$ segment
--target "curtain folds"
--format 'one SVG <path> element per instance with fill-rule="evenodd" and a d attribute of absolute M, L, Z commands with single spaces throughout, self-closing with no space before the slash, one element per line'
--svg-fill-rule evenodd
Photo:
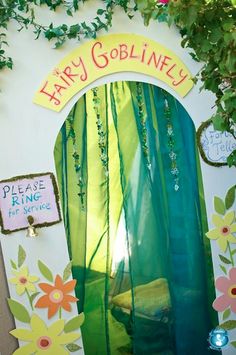
<path fill-rule="evenodd" d="M 69 251 L 73 264 L 73 276 L 78 280 L 76 288 L 79 311 L 84 311 L 86 319 L 82 329 L 83 339 L 86 355 L 126 354 L 151 355 L 171 355 L 208 354 L 207 337 L 217 320 L 211 309 L 214 289 L 209 241 L 204 236 L 207 226 L 200 167 L 196 147 L 194 126 L 186 111 L 173 97 L 163 90 L 152 85 L 132 82 L 116 82 L 88 91 L 78 102 L 70 113 L 58 136 L 54 152 Z"/>

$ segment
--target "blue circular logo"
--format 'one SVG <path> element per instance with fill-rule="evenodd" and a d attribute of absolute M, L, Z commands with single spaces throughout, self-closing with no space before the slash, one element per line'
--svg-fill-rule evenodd
<path fill-rule="evenodd" d="M 209 337 L 210 348 L 214 350 L 220 350 L 228 345 L 229 341 L 228 333 L 226 330 L 219 328 L 215 328 L 217 329 L 214 329 L 210 332 Z"/>

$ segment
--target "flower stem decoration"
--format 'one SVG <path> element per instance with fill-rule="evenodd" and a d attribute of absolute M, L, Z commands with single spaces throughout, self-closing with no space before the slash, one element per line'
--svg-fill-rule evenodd
<path fill-rule="evenodd" d="M 61 277 L 57 274 L 54 285 L 46 283 L 39 283 L 39 287 L 42 291 L 46 293 L 46 294 L 40 297 L 35 305 L 36 308 L 48 308 L 48 317 L 49 319 L 53 316 L 59 311 L 59 314 L 61 318 L 61 308 L 69 312 L 71 311 L 71 307 L 70 303 L 79 301 L 76 297 L 68 294 L 74 290 L 76 284 L 76 280 L 72 280 L 64 283 Z"/>
<path fill-rule="evenodd" d="M 34 309 L 32 300 L 33 301 L 34 297 L 39 293 L 35 292 L 37 291 L 35 284 L 39 279 L 39 277 L 37 276 L 29 275 L 29 271 L 27 266 L 23 265 L 25 261 L 26 257 L 26 253 L 22 246 L 20 245 L 19 244 L 18 253 L 18 261 L 17 263 L 12 260 L 11 259 L 12 273 L 13 273 L 15 277 L 8 279 L 11 284 L 15 285 L 16 289 L 16 293 L 20 296 L 26 294 L 30 304 L 30 306 L 32 310 Z"/>
<path fill-rule="evenodd" d="M 78 299 L 68 293 L 73 291 L 77 280 L 72 280 L 68 281 L 71 275 L 71 270 L 72 262 L 70 261 L 66 266 L 63 272 L 63 276 L 56 275 L 54 284 L 38 283 L 39 277 L 29 275 L 28 267 L 23 265 L 26 258 L 26 253 L 23 247 L 19 244 L 18 253 L 18 261 L 11 260 L 12 271 L 15 277 L 9 280 L 12 284 L 16 286 L 16 291 L 19 297 L 26 294 L 30 303 L 31 309 L 35 313 L 30 313 L 23 303 L 11 298 L 7 299 L 9 308 L 14 317 L 20 322 L 24 323 L 24 325 L 28 324 L 31 328 L 17 329 L 11 330 L 10 334 L 18 339 L 28 343 L 15 351 L 12 355 L 30 355 L 35 354 L 42 355 L 46 354 L 51 355 L 65 355 L 80 350 L 80 346 L 73 342 L 80 338 L 80 332 L 75 332 L 80 328 L 84 321 L 84 314 L 80 313 L 66 322 L 62 319 L 62 308 L 67 311 L 71 311 L 71 302 L 77 302 Z M 35 312 L 35 308 L 48 308 L 48 315 L 50 319 L 58 310 L 59 316 L 59 320 L 48 326 L 44 322 Z M 40 260 L 38 260 L 38 267 L 41 274 L 48 282 L 53 282 L 53 272 Z M 35 300 L 41 292 L 36 292 L 36 281 L 38 287 L 46 293 L 37 300 L 34 306 Z"/>
<path fill-rule="evenodd" d="M 9 333 L 18 339 L 29 343 L 21 347 L 14 352 L 13 355 L 24 355 L 33 354 L 42 355 L 46 354 L 51 355 L 67 355 L 68 351 L 63 347 L 80 338 L 80 333 L 73 332 L 69 333 L 63 333 L 64 328 L 65 324 L 64 320 L 58 320 L 48 327 L 41 318 L 37 314 L 33 314 L 30 321 L 31 330 L 25 329 L 14 329 Z"/>
<path fill-rule="evenodd" d="M 214 197 L 214 208 L 216 213 L 213 214 L 212 218 L 215 228 L 209 231 L 206 235 L 209 239 L 216 240 L 222 252 L 224 253 L 228 252 L 229 256 L 219 254 L 219 258 L 221 262 L 219 266 L 225 275 L 218 277 L 215 281 L 216 289 L 222 293 L 213 301 L 213 308 L 219 312 L 223 312 L 222 317 L 223 322 L 218 326 L 227 331 L 231 330 L 236 328 L 236 320 L 230 318 L 231 312 L 236 313 L 236 269 L 234 261 L 234 256 L 236 253 L 236 248 L 232 249 L 231 247 L 231 243 L 236 243 L 236 234 L 235 212 L 231 209 L 235 202 L 235 195 L 236 185 L 233 185 L 227 192 L 224 200 L 217 196 Z M 236 349 L 236 340 L 231 339 L 230 345 Z M 227 270 L 228 266 L 232 267 L 228 270 Z"/>

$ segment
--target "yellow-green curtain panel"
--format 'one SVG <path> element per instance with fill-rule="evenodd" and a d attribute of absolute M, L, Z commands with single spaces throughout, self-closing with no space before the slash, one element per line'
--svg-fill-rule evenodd
<path fill-rule="evenodd" d="M 196 147 L 194 126 L 187 112 L 173 97 L 163 90 L 152 85 L 133 82 L 115 82 L 89 91 L 82 97 L 71 111 L 58 136 L 55 148 L 55 159 L 69 251 L 73 264 L 73 276 L 78 280 L 76 290 L 79 299 L 78 310 L 84 312 L 86 320 L 82 328 L 83 338 L 86 355 L 126 354 L 153 355 L 159 354 L 168 355 L 208 354 L 207 334 L 214 327 L 216 318 L 211 309 L 211 303 L 214 297 L 210 246 L 204 235 L 207 227 L 200 168 Z"/>

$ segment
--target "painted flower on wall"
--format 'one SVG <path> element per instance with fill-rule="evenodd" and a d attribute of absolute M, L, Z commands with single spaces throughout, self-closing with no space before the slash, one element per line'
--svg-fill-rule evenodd
<path fill-rule="evenodd" d="M 51 355 L 67 355 L 70 353 L 62 346 L 72 342 L 80 338 L 80 334 L 73 332 L 67 333 L 63 333 L 64 325 L 64 320 L 58 320 L 48 327 L 40 317 L 35 314 L 33 314 L 30 322 L 31 330 L 25 329 L 15 329 L 10 332 L 13 336 L 22 341 L 29 342 L 29 344 L 23 346 L 16 350 L 12 355 L 20 355 L 33 354 L 42 355 L 46 354 Z"/>
<path fill-rule="evenodd" d="M 222 251 L 225 252 L 227 248 L 228 243 L 236 243 L 236 237 L 231 234 L 236 232 L 236 223 L 232 223 L 235 221 L 235 212 L 233 211 L 229 211 L 226 215 L 222 217 L 216 214 L 212 215 L 212 220 L 216 228 L 211 230 L 207 233 L 206 234 L 208 238 L 217 240 L 219 246 Z"/>
<path fill-rule="evenodd" d="M 36 276 L 29 275 L 28 267 L 27 266 L 23 266 L 19 271 L 14 269 L 13 268 L 12 273 L 16 276 L 8 280 L 16 286 L 16 291 L 18 295 L 21 295 L 26 292 L 35 292 L 36 290 L 36 288 L 34 284 L 36 282 L 40 279 Z"/>
<path fill-rule="evenodd" d="M 218 290 L 224 294 L 215 299 L 213 303 L 213 308 L 218 311 L 221 312 L 228 308 L 230 305 L 232 312 L 236 313 L 236 268 L 231 268 L 229 272 L 229 278 L 222 276 L 216 279 L 215 285 Z"/>
<path fill-rule="evenodd" d="M 39 298 L 35 306 L 37 308 L 48 308 L 48 317 L 49 319 L 59 311 L 62 308 L 67 311 L 71 311 L 71 307 L 70 303 L 79 301 L 76 297 L 68 294 L 74 290 L 76 284 L 76 280 L 72 280 L 65 283 L 63 283 L 62 279 L 58 274 L 55 279 L 54 285 L 46 283 L 39 283 L 38 285 L 42 291 L 44 291 L 46 294 Z"/>

